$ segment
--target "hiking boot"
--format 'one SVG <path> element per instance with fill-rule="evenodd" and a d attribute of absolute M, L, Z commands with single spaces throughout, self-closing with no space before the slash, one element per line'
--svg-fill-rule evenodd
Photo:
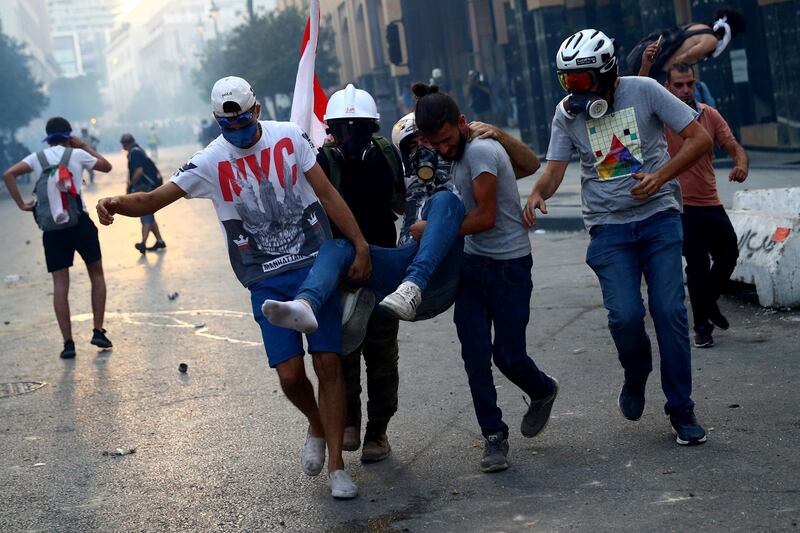
<path fill-rule="evenodd" d="M 362 344 L 366 334 L 368 323 L 375 306 L 375 296 L 372 290 L 362 287 L 353 292 L 344 292 L 341 297 L 342 319 L 342 354 L 349 354 L 355 351 Z"/>
<path fill-rule="evenodd" d="M 387 435 L 384 432 L 383 434 L 371 436 L 365 436 L 362 452 L 361 460 L 363 463 L 378 462 L 387 458 L 391 453 L 391 448 L 389 444 Z"/>
<path fill-rule="evenodd" d="M 138 242 L 140 243 L 135 243 L 134 246 L 141 254 L 145 254 L 147 250 L 146 246 L 144 243 Z"/>
<path fill-rule="evenodd" d="M 486 473 L 497 472 L 507 469 L 509 465 L 507 459 L 509 448 L 508 440 L 501 431 L 497 433 L 486 437 L 483 457 L 480 464 L 481 471 Z"/>
<path fill-rule="evenodd" d="M 700 331 L 695 334 L 694 339 L 694 347 L 699 348 L 709 348 L 714 346 L 714 341 L 710 331 Z"/>
<path fill-rule="evenodd" d="M 408 281 L 403 281 L 394 292 L 386 296 L 380 303 L 380 307 L 384 309 L 394 316 L 403 320 L 412 321 L 416 315 L 416 310 L 422 299 L 422 291 L 415 283 Z"/>
<path fill-rule="evenodd" d="M 718 306 L 715 304 L 708 318 L 711 323 L 715 326 L 724 331 L 729 329 L 730 325 L 729 321 L 726 318 L 721 312 Z"/>
<path fill-rule="evenodd" d="M 360 428 L 357 426 L 346 426 L 344 431 L 343 444 L 343 451 L 354 451 L 358 450 L 361 444 L 360 439 Z"/>
<path fill-rule="evenodd" d="M 149 251 L 157 251 L 157 250 L 166 248 L 166 244 L 165 241 L 161 240 L 157 240 L 153 246 L 146 248 L 148 252 Z"/>
<path fill-rule="evenodd" d="M 618 406 L 623 416 L 627 419 L 632 421 L 636 421 L 640 419 L 643 413 L 645 405 L 645 398 L 646 380 L 639 382 L 632 380 L 626 379 L 620 391 L 618 398 Z"/>
<path fill-rule="evenodd" d="M 355 498 L 358 494 L 358 488 L 348 473 L 344 470 L 336 470 L 328 473 L 329 481 L 332 497 L 339 499 L 350 499 Z"/>
<path fill-rule="evenodd" d="M 304 443 L 301 455 L 301 464 L 303 472 L 308 476 L 313 477 L 319 474 L 323 467 L 325 460 L 325 455 L 326 443 L 324 438 L 320 437 L 315 437 L 308 433 Z"/>
<path fill-rule="evenodd" d="M 60 354 L 60 358 L 65 359 L 71 359 L 75 358 L 76 354 L 75 345 L 73 340 L 68 340 L 64 342 L 64 347 Z"/>
<path fill-rule="evenodd" d="M 693 409 L 684 409 L 676 412 L 669 415 L 670 422 L 673 432 L 676 436 L 676 440 L 679 445 L 698 445 L 707 441 L 705 429 L 697 422 Z"/>
<path fill-rule="evenodd" d="M 90 342 L 93 345 L 97 346 L 102 349 L 112 348 L 113 346 L 112 342 L 107 338 L 105 329 L 98 329 L 94 328 L 93 331 L 93 336 Z"/>
<path fill-rule="evenodd" d="M 521 432 L 523 436 L 530 438 L 536 436 L 544 430 L 548 423 L 554 401 L 558 393 L 559 388 L 559 384 L 554 378 L 547 376 L 551 381 L 553 385 L 553 392 L 547 397 L 540 399 L 531 401 L 521 423 Z"/>

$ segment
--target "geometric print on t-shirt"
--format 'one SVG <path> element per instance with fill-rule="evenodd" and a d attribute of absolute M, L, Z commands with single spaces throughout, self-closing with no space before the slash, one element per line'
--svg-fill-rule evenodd
<path fill-rule="evenodd" d="M 642 166 L 642 153 L 641 142 L 634 107 L 629 107 L 596 119 L 590 119 L 586 121 L 587 131 L 596 163 L 599 180 L 603 181 L 616 179 L 628 176 L 640 170 Z"/>

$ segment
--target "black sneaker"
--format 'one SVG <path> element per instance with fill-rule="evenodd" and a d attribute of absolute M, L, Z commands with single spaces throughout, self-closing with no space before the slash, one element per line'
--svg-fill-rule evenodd
<path fill-rule="evenodd" d="M 138 242 L 140 243 L 135 243 L 134 246 L 141 254 L 145 254 L 147 250 L 146 246 L 144 243 Z"/>
<path fill-rule="evenodd" d="M 112 342 L 105 336 L 106 330 L 104 329 L 93 329 L 93 336 L 91 340 L 91 344 L 99 347 L 105 349 L 113 347 Z"/>
<path fill-rule="evenodd" d="M 60 358 L 65 359 L 71 359 L 75 358 L 76 354 L 75 345 L 73 340 L 69 340 L 64 342 L 64 347 L 60 354 Z"/>
<path fill-rule="evenodd" d="M 544 430 L 548 423 L 555 398 L 556 399 L 559 389 L 559 384 L 554 378 L 547 376 L 551 381 L 553 385 L 553 392 L 547 397 L 537 400 L 531 401 L 527 411 L 522 420 L 521 425 L 521 432 L 523 436 L 530 438 L 536 436 Z"/>
<path fill-rule="evenodd" d="M 703 427 L 697 421 L 694 413 L 692 409 L 685 409 L 669 415 L 670 422 L 673 432 L 676 436 L 676 440 L 679 445 L 697 445 L 707 442 L 706 433 Z"/>
<path fill-rule="evenodd" d="M 147 251 L 156 251 L 160 249 L 165 249 L 166 245 L 165 241 L 161 240 L 157 240 L 153 246 L 146 248 Z"/>
<path fill-rule="evenodd" d="M 713 337 L 711 333 L 706 331 L 702 331 L 696 333 L 694 337 L 694 346 L 697 348 L 709 348 L 714 346 L 714 342 Z"/>
<path fill-rule="evenodd" d="M 509 449 L 508 439 L 504 437 L 503 432 L 499 432 L 488 436 L 485 440 L 484 454 L 480 464 L 481 471 L 487 473 L 502 471 L 508 468 L 507 456 Z"/>
<path fill-rule="evenodd" d="M 709 321 L 715 326 L 724 331 L 729 329 L 730 325 L 728 320 L 726 318 L 721 312 L 718 306 L 715 303 L 709 317 Z"/>
<path fill-rule="evenodd" d="M 640 383 L 635 381 L 626 379 L 620 391 L 618 398 L 618 404 L 620 411 L 625 418 L 632 421 L 636 421 L 640 419 L 643 413 L 645 405 L 645 397 L 646 381 Z"/>

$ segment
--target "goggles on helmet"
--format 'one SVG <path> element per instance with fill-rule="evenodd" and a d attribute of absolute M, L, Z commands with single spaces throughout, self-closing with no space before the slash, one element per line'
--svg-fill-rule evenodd
<path fill-rule="evenodd" d="M 569 93 L 578 92 L 576 93 L 588 92 L 593 85 L 598 81 L 597 75 L 592 70 L 578 70 L 576 71 L 558 71 L 558 78 L 561 85 L 564 90 Z"/>
<path fill-rule="evenodd" d="M 242 125 L 246 125 L 250 123 L 255 115 L 255 112 L 251 110 L 238 115 L 234 117 L 225 117 L 215 116 L 216 121 L 222 128 L 227 129 L 231 128 L 233 126 Z"/>

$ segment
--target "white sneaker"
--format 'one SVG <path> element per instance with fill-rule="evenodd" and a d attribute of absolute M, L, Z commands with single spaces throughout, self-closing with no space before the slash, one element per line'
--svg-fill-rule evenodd
<path fill-rule="evenodd" d="M 403 281 L 395 291 L 384 298 L 378 305 L 400 319 L 410 321 L 414 319 L 416 315 L 416 310 L 422 299 L 422 291 L 417 285 L 409 281 Z"/>
<path fill-rule="evenodd" d="M 308 433 L 301 453 L 301 463 L 303 472 L 307 475 L 311 477 L 317 476 L 322 470 L 325 460 L 325 455 L 326 443 L 324 438 L 313 436 Z"/>
<path fill-rule="evenodd" d="M 318 323 L 309 303 L 301 299 L 284 302 L 267 299 L 262 305 L 262 313 L 270 323 L 276 326 L 294 330 L 306 334 L 315 332 L 318 328 Z"/>
<path fill-rule="evenodd" d="M 358 494 L 358 488 L 348 473 L 344 470 L 336 470 L 329 473 L 329 484 L 331 488 L 331 494 L 334 498 L 341 499 L 350 499 L 355 498 Z"/>

